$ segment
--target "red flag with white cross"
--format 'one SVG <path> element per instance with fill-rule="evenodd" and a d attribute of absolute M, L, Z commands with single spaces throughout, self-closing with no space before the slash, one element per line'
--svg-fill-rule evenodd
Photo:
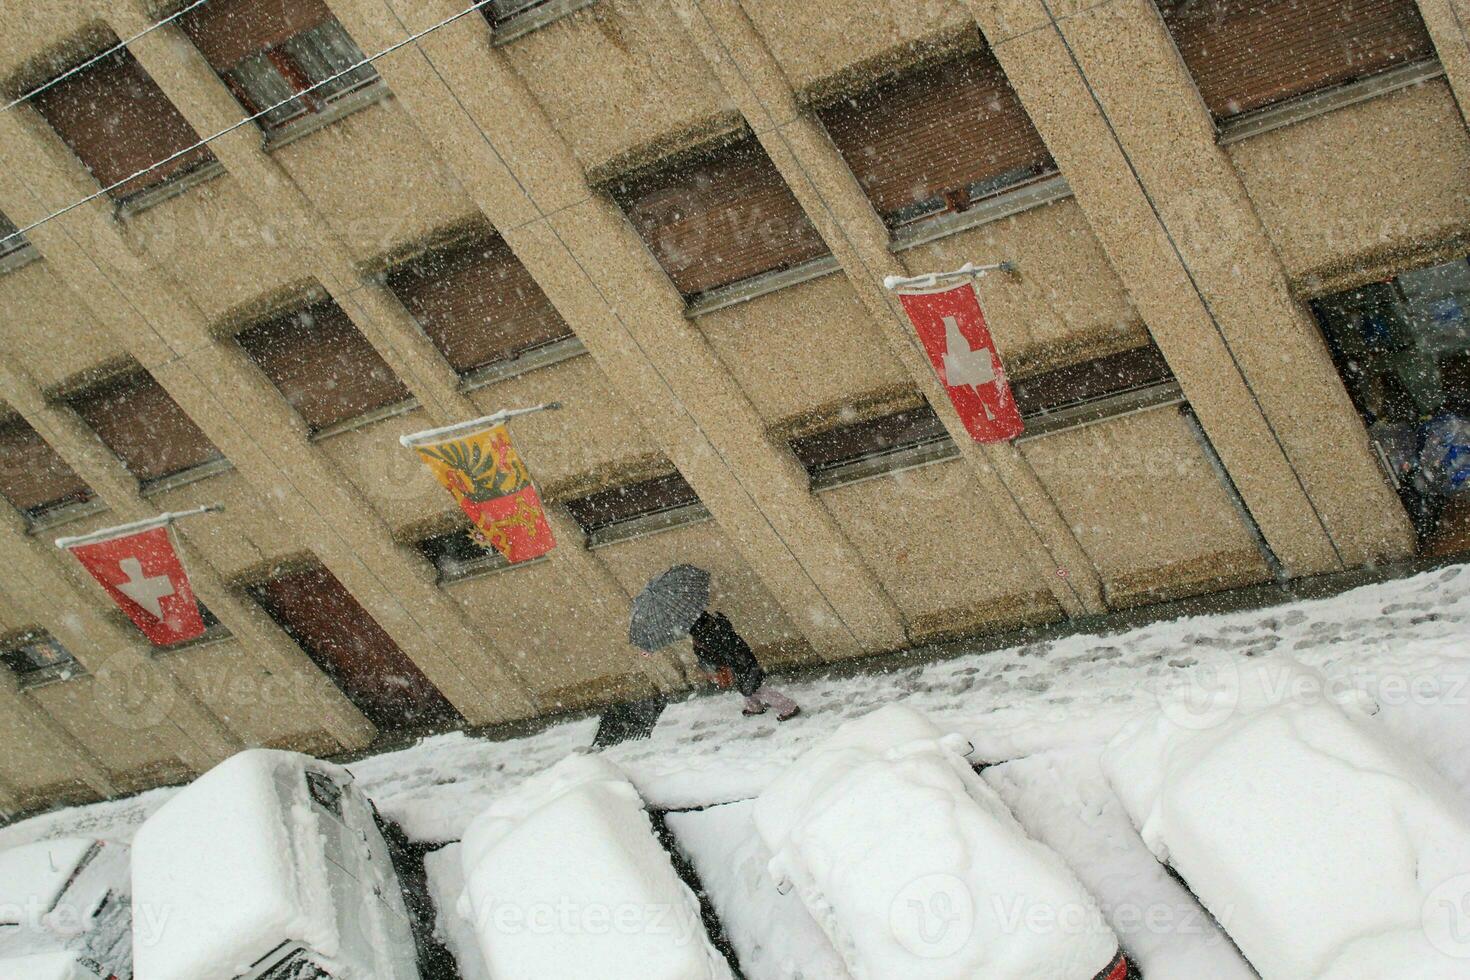
<path fill-rule="evenodd" d="M 170 537 L 167 523 L 110 537 L 93 535 L 80 539 L 64 539 L 58 543 L 70 551 L 155 646 L 170 646 L 203 635 L 205 627 L 185 569 Z"/>
<path fill-rule="evenodd" d="M 972 280 L 941 286 L 937 280 L 953 273 L 908 280 L 892 280 L 890 285 L 895 291 L 967 431 L 976 442 L 989 443 L 1011 440 L 1021 435 L 1025 428 L 994 342 L 989 331 Z"/>

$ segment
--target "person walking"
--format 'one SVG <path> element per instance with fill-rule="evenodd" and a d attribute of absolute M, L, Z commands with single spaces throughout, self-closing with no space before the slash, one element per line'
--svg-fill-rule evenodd
<path fill-rule="evenodd" d="M 723 688 L 735 687 L 745 698 L 743 713 L 748 716 L 763 714 L 769 709 L 775 709 L 777 721 L 787 721 L 801 711 L 795 702 L 766 683 L 765 674 L 750 647 L 723 613 L 705 611 L 700 614 L 689 630 L 695 655 L 702 669 L 714 676 L 717 684 Z"/>

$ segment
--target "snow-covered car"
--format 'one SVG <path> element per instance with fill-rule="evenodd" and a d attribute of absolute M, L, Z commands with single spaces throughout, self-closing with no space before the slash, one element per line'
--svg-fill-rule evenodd
<path fill-rule="evenodd" d="M 416 947 L 402 891 L 374 810 L 346 770 L 297 753 L 258 749 L 234 755 L 177 793 L 140 827 L 133 842 L 134 954 L 137 977 L 155 980 L 419 980 Z"/>
<path fill-rule="evenodd" d="M 1292 978 L 1470 977 L 1470 961 L 1452 954 L 1469 954 L 1470 897 L 1470 816 L 1441 777 L 1396 741 L 1354 690 L 1339 695 L 1321 674 L 1284 658 L 1251 662 L 1164 699 L 1159 709 L 1130 723 L 1107 745 L 1102 762 L 1110 783 L 1153 855 L 1180 875 L 1265 980 Z"/>
<path fill-rule="evenodd" d="M 594 976 L 600 980 L 730 980 L 731 969 L 705 933 L 698 900 L 678 876 L 670 857 L 658 841 L 639 793 L 616 766 L 595 756 L 573 754 L 495 802 L 474 820 L 463 838 L 464 893 L 458 904 L 459 913 L 473 924 L 489 976 L 529 980 Z"/>
<path fill-rule="evenodd" d="M 973 748 L 961 735 L 945 735 L 921 713 L 892 704 L 846 724 L 797 760 L 758 797 L 753 818 L 771 855 L 770 874 L 784 891 L 793 887 L 845 963 L 851 976 L 860 980 L 966 980 L 983 976 L 990 980 L 1123 980 L 1130 968 L 1097 904 L 1057 854 L 1028 836 L 992 789 L 977 775 L 968 760 Z"/>
<path fill-rule="evenodd" d="M 90 839 L 70 838 L 31 843 L 0 852 L 0 980 L 127 980 L 132 976 L 131 937 L 131 908 L 129 902 L 128 848 L 122 844 Z"/>

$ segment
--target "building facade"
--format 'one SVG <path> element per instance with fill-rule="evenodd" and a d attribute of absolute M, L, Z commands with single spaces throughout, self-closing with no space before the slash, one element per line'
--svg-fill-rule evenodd
<path fill-rule="evenodd" d="M 1463 544 L 1463 516 L 1405 474 L 1404 442 L 1427 417 L 1470 410 L 1470 239 L 1470 0 L 497 0 L 473 10 L 467 0 L 51 0 L 0 10 L 0 74 L 7 100 L 47 87 L 0 113 L 0 213 L 25 234 L 0 243 L 0 495 L 0 658 L 0 813 L 124 792 L 197 773 L 245 744 L 337 753 L 425 727 L 492 724 L 681 688 L 686 652 L 643 659 L 625 643 L 627 601 L 652 574 L 683 560 L 713 569 L 717 601 L 771 663 L 823 662 L 1288 577 L 1322 574 Z M 452 503 L 397 437 L 498 409 L 551 401 L 566 407 L 515 422 L 518 448 L 541 487 L 560 546 L 544 559 L 508 568 L 473 544 Z M 1014 262 L 977 286 L 1028 429 L 1014 444 L 972 443 L 882 279 L 966 263 Z M 154 650 L 52 539 L 211 502 L 226 509 L 176 528 L 210 631 L 178 649 Z"/>

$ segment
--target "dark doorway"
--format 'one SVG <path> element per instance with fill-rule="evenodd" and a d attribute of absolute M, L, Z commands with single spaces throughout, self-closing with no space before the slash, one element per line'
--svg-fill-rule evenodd
<path fill-rule="evenodd" d="M 1312 304 L 1341 375 L 1369 433 L 1378 456 L 1416 525 L 1422 553 L 1441 556 L 1470 550 L 1470 261 L 1460 258 L 1320 298 Z"/>
<path fill-rule="evenodd" d="M 396 645 L 389 636 L 325 567 L 318 566 L 276 577 L 252 589 L 252 595 L 373 724 L 385 733 L 462 723 L 462 718 L 417 666 Z"/>

